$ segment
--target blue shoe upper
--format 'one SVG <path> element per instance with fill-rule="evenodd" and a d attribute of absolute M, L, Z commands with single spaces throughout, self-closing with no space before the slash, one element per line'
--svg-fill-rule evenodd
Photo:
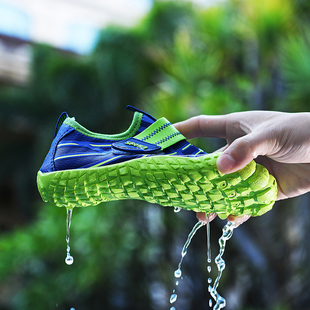
<path fill-rule="evenodd" d="M 149 129 L 155 127 L 158 121 L 147 113 L 128 105 L 127 109 L 135 112 L 133 120 L 130 126 L 126 132 L 114 135 L 108 135 L 93 133 L 80 125 L 74 119 L 69 117 L 65 112 L 61 115 L 57 123 L 53 142 L 40 170 L 43 173 L 72 169 L 78 169 L 104 166 L 126 161 L 145 156 L 164 155 L 199 156 L 207 154 L 191 144 L 166 120 L 162 126 L 158 127 L 150 133 Z M 169 134 L 163 137 L 160 133 L 161 129 Z M 143 135 L 148 127 L 148 135 Z"/>

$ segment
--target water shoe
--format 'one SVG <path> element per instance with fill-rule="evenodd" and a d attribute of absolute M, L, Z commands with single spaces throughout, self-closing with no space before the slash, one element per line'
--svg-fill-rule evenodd
<path fill-rule="evenodd" d="M 138 199 L 164 206 L 179 207 L 197 212 L 217 213 L 220 218 L 225 218 L 229 215 L 247 215 L 256 216 L 261 215 L 271 209 L 277 196 L 277 186 L 274 177 L 269 174 L 266 168 L 252 161 L 244 168 L 234 173 L 224 175 L 217 170 L 216 161 L 220 153 L 209 154 L 189 143 L 181 133 L 165 118 L 156 119 L 147 113 L 130 106 L 126 107 L 134 113 L 133 120 L 128 130 L 120 134 L 111 135 L 94 133 L 88 130 L 64 113 L 60 117 L 56 126 L 54 138 L 49 152 L 37 176 L 38 189 L 44 201 L 53 203 L 57 206 L 69 208 L 93 206 L 105 201 L 129 199 Z"/>

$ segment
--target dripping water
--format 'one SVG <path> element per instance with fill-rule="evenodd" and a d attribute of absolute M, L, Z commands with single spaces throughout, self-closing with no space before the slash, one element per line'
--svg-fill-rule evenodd
<path fill-rule="evenodd" d="M 210 236 L 210 227 L 209 214 L 206 214 L 207 224 L 206 222 L 206 227 L 207 243 L 207 261 L 209 265 L 211 262 L 211 253 Z"/>
<path fill-rule="evenodd" d="M 181 258 L 177 268 L 174 273 L 175 279 L 176 277 L 176 281 L 175 285 L 178 286 L 179 282 L 179 279 L 183 279 L 182 277 L 182 273 L 181 269 L 182 263 L 184 258 L 187 253 L 187 250 L 190 244 L 193 237 L 198 230 L 198 229 L 204 225 L 203 222 L 199 221 L 195 224 L 195 225 L 192 230 L 189 234 L 187 240 L 184 245 L 181 252 Z M 176 302 L 178 296 L 177 295 L 175 290 L 174 288 L 173 293 L 170 297 L 170 302 L 172 305 L 175 301 Z M 176 310 L 176 308 L 175 307 L 171 307 L 170 310 Z"/>
<path fill-rule="evenodd" d="M 72 265 L 74 261 L 73 257 L 70 254 L 70 248 L 69 244 L 70 238 L 70 230 L 72 215 L 72 209 L 67 209 L 67 217 L 66 222 L 67 232 L 66 236 L 67 248 L 67 254 L 65 259 L 65 263 L 68 265 Z"/>
<path fill-rule="evenodd" d="M 208 265 L 207 266 L 207 270 L 210 275 L 211 271 L 211 265 L 210 267 L 211 261 L 211 251 L 210 234 L 210 225 L 209 214 L 206 214 L 206 220 L 207 218 L 206 226 L 206 230 L 207 248 L 207 261 Z M 209 276 L 208 280 L 209 288 L 212 281 L 212 280 Z M 209 299 L 209 307 L 212 307 L 212 299 Z M 210 288 L 209 291 L 210 293 Z"/>

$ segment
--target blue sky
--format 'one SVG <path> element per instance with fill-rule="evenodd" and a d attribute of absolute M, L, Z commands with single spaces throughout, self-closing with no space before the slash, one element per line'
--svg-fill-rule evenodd
<path fill-rule="evenodd" d="M 36 26 L 33 14 L 38 14 L 29 4 L 29 11 L 26 4 L 23 0 L 15 1 L 15 5 L 4 0 L 0 2 L 0 34 L 2 34 L 26 40 L 37 41 L 35 28 Z M 79 20 L 74 21 L 74 17 L 68 16 L 68 22 L 64 27 L 59 36 L 63 36 L 63 42 L 59 43 L 57 47 L 70 50 L 82 54 L 90 53 L 97 41 L 101 26 L 92 23 L 91 19 L 87 22 Z M 152 6 L 153 0 L 89 0 L 89 5 L 94 7 L 99 5 L 104 11 L 106 20 L 115 23 L 123 24 L 126 19 L 134 19 L 148 12 Z M 40 9 L 48 11 L 48 5 L 54 2 L 46 0 L 40 2 Z M 67 6 L 75 3 L 64 0 L 62 3 Z M 51 31 L 50 26 L 46 26 L 46 36 L 48 39 L 48 31 Z M 64 13 L 60 11 L 58 15 L 62 18 Z M 22 3 L 19 8 L 18 3 Z M 41 28 L 41 38 L 43 30 Z M 46 2 L 46 8 L 43 7 Z M 48 12 L 43 13 L 48 15 Z"/>

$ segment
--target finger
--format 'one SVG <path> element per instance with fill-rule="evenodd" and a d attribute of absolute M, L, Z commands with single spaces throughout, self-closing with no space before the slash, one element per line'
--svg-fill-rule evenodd
<path fill-rule="evenodd" d="M 228 145 L 226 145 L 214 151 L 213 153 L 216 153 L 223 152 L 227 149 Z"/>
<path fill-rule="evenodd" d="M 197 219 L 205 224 L 208 222 L 207 217 L 207 215 L 210 223 L 217 215 L 216 213 L 211 213 L 207 214 L 204 212 L 198 212 L 196 215 Z"/>
<path fill-rule="evenodd" d="M 231 215 L 227 217 L 227 219 L 228 221 L 233 223 L 235 227 L 235 228 L 239 226 L 249 219 L 251 217 L 250 215 L 246 215 L 238 216 Z"/>
<path fill-rule="evenodd" d="M 193 117 L 187 120 L 174 124 L 175 127 L 188 139 L 200 137 L 218 137 L 225 138 L 226 130 L 226 115 L 218 116 L 213 116 L 201 115 L 199 116 Z"/>
<path fill-rule="evenodd" d="M 274 145 L 270 137 L 266 137 L 260 133 L 252 132 L 252 133 L 237 139 L 231 143 L 223 153 L 219 157 L 217 161 L 217 166 L 220 171 L 225 174 L 234 172 L 242 168 L 247 165 L 250 161 L 254 159 L 260 155 L 266 155 L 271 154 L 273 149 L 274 149 Z"/>

